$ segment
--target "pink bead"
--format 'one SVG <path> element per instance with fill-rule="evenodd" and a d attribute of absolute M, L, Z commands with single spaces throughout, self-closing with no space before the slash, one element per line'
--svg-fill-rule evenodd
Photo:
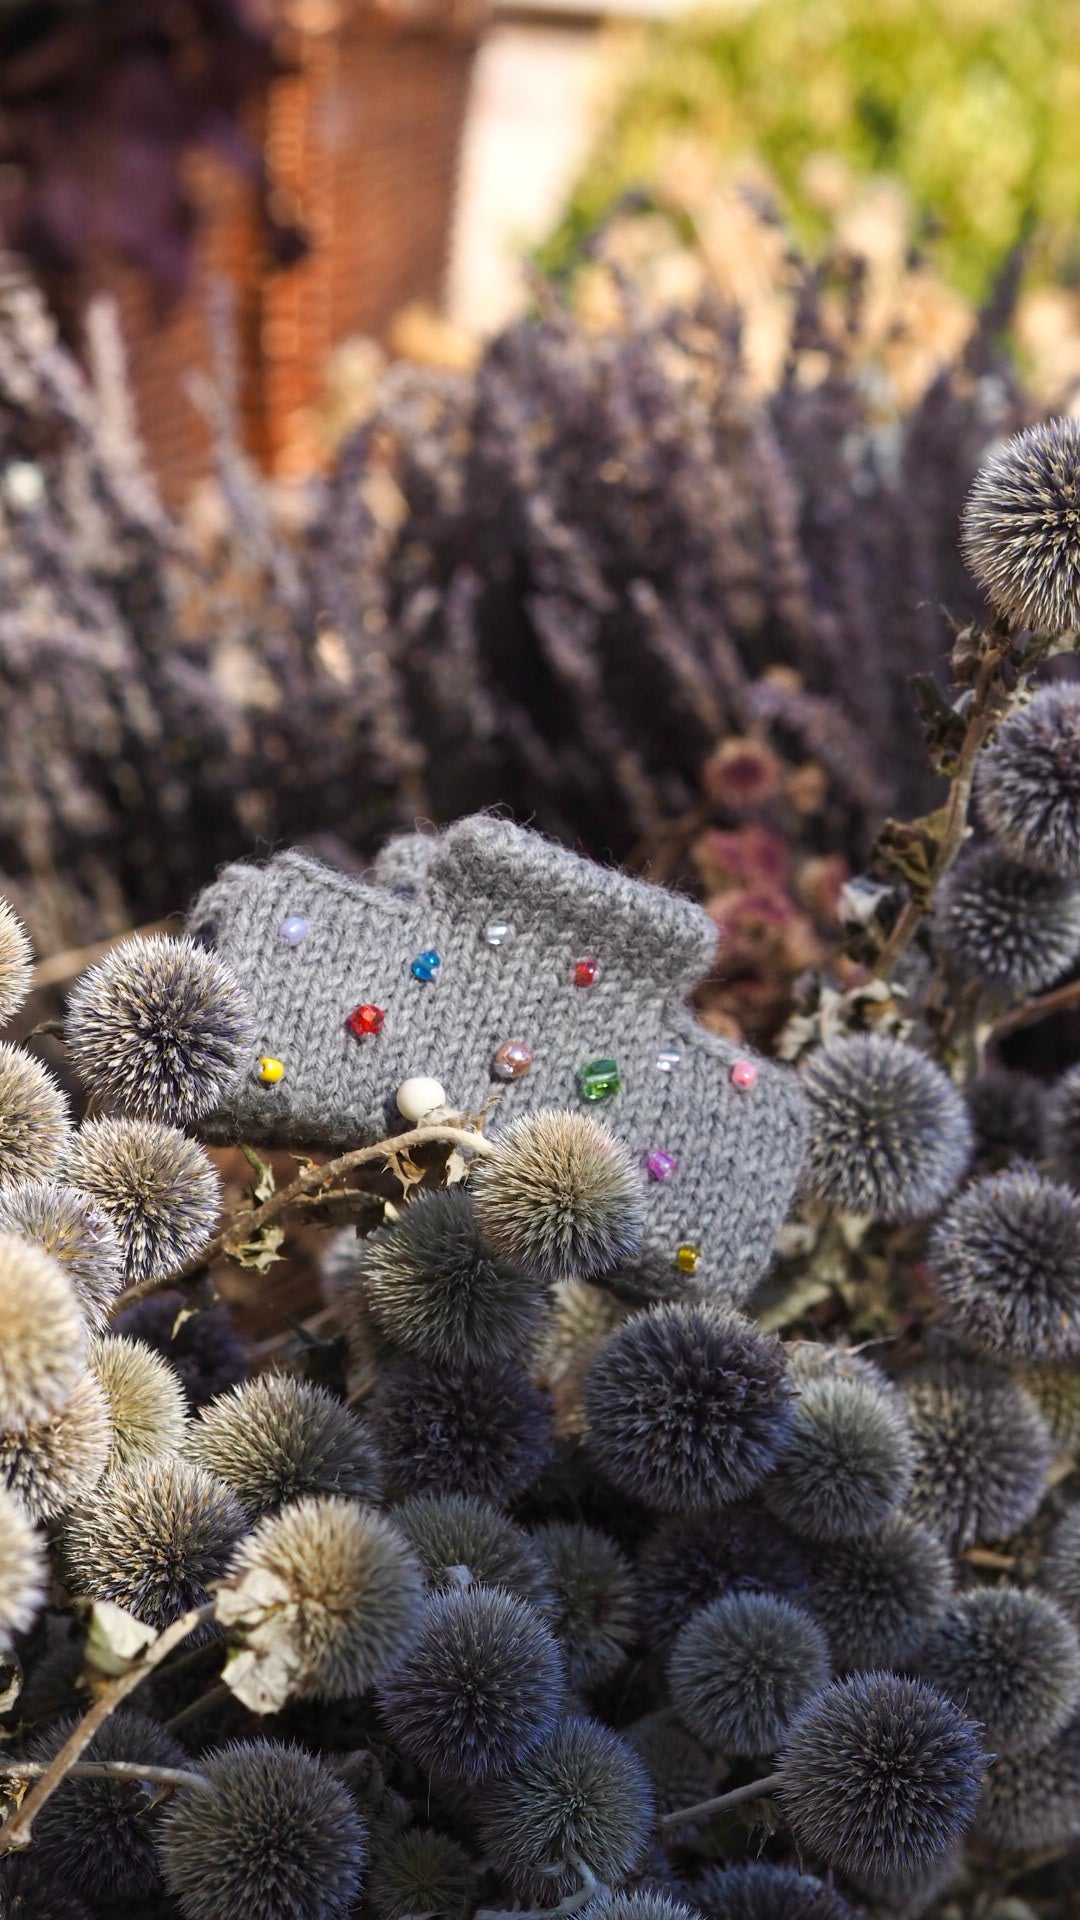
<path fill-rule="evenodd" d="M 492 1072 L 495 1077 L 506 1082 L 518 1079 L 528 1072 L 533 1058 L 531 1046 L 524 1040 L 516 1039 L 503 1042 L 496 1051 L 492 1063 Z"/>
<path fill-rule="evenodd" d="M 675 1170 L 677 1162 L 674 1156 L 661 1148 L 654 1148 L 647 1155 L 645 1159 L 646 1170 L 651 1178 L 657 1181 L 666 1181 Z"/>
<path fill-rule="evenodd" d="M 730 1071 L 730 1079 L 734 1086 L 743 1091 L 750 1091 L 755 1085 L 758 1078 L 758 1069 L 756 1064 L 748 1059 L 740 1059 L 735 1061 Z"/>

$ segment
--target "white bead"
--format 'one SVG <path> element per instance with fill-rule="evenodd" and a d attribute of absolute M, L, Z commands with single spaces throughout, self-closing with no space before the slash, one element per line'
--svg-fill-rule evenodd
<path fill-rule="evenodd" d="M 416 1076 L 408 1079 L 397 1089 L 396 1102 L 399 1111 L 405 1119 L 415 1124 L 435 1109 L 447 1105 L 447 1098 L 444 1088 L 436 1079 L 425 1076 Z"/>

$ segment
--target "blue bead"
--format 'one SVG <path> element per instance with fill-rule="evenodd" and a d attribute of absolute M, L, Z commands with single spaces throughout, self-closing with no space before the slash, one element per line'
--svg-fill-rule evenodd
<path fill-rule="evenodd" d="M 411 973 L 418 981 L 429 983 L 433 981 L 437 970 L 441 964 L 441 956 L 434 950 L 425 950 L 414 959 L 411 965 Z"/>
<path fill-rule="evenodd" d="M 303 916 L 297 915 L 289 915 L 281 923 L 278 930 L 278 936 L 285 944 L 294 947 L 302 943 L 309 933 L 309 924 Z"/>

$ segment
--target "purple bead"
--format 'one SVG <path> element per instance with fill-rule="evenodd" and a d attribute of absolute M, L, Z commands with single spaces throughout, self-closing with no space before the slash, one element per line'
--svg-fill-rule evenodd
<path fill-rule="evenodd" d="M 653 1180 L 666 1181 L 676 1169 L 677 1161 L 673 1155 L 660 1148 L 654 1148 L 645 1157 L 645 1167 L 648 1174 Z"/>
<path fill-rule="evenodd" d="M 303 916 L 293 914 L 288 916 L 283 920 L 278 929 L 278 937 L 286 944 L 292 948 L 302 943 L 309 933 L 309 924 Z"/>

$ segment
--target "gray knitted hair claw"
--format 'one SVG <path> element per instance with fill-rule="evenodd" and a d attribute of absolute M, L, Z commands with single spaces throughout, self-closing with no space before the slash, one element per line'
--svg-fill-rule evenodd
<path fill-rule="evenodd" d="M 716 932 L 705 910 L 681 896 L 598 866 L 500 819 L 476 815 L 433 835 L 410 835 L 389 844 L 368 882 L 341 875 L 294 850 L 262 866 L 231 865 L 199 896 L 188 924 L 229 962 L 247 989 L 259 1021 L 250 1070 L 210 1130 L 218 1138 L 343 1149 L 402 1127 L 395 1093 L 413 1075 L 439 1081 L 451 1106 L 476 1113 L 500 1096 L 487 1128 L 492 1134 L 515 1115 L 547 1106 L 602 1116 L 640 1158 L 649 1201 L 648 1263 L 676 1272 L 679 1248 L 701 1248 L 694 1282 L 741 1301 L 763 1273 L 798 1180 L 806 1129 L 803 1099 L 794 1075 L 701 1028 L 686 1000 L 714 960 Z M 493 1072 L 496 1052 L 507 1041 L 526 1041 L 533 1057 L 523 1077 L 504 1081 Z M 618 1087 L 604 1098 L 588 1101 L 589 1063 L 614 1063 Z M 356 1034 L 348 1017 L 364 1005 L 382 1012 L 379 1030 Z M 263 1055 L 282 1063 L 281 1078 L 265 1085 L 258 1068 Z M 578 984 L 583 959 L 596 962 L 593 984 Z"/>

